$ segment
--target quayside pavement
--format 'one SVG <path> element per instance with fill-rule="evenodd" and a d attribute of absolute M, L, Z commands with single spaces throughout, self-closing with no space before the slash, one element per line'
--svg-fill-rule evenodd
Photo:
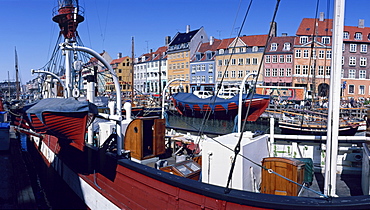
<path fill-rule="evenodd" d="M 22 152 L 19 140 L 15 136 L 14 132 L 10 131 L 10 135 L 9 150 L 1 150 L 0 153 L 0 209 L 38 209 L 38 207 L 32 187 L 28 171 L 27 170 L 26 164 L 23 159 Z"/>

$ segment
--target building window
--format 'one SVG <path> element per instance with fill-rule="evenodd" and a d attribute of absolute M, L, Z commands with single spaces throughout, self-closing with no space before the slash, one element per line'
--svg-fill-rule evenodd
<path fill-rule="evenodd" d="M 331 70 L 331 66 L 326 66 L 326 75 L 330 75 Z"/>
<path fill-rule="evenodd" d="M 308 65 L 303 65 L 302 68 L 302 73 L 303 75 L 307 75 L 308 73 Z"/>
<path fill-rule="evenodd" d="M 218 76 L 217 74 L 218 78 L 222 78 L 222 71 L 218 71 Z"/>
<path fill-rule="evenodd" d="M 272 63 L 277 63 L 277 55 L 273 55 L 272 58 Z"/>
<path fill-rule="evenodd" d="M 330 44 L 330 37 L 322 37 L 322 43 L 325 44 Z"/>
<path fill-rule="evenodd" d="M 199 72 L 200 70 L 200 65 L 196 65 L 196 71 Z"/>
<path fill-rule="evenodd" d="M 227 72 L 226 70 L 224 75 L 226 79 L 227 77 L 228 79 L 229 75 L 228 70 Z"/>
<path fill-rule="evenodd" d="M 308 58 L 309 56 L 309 51 L 308 50 L 304 50 L 303 53 L 303 58 Z"/>
<path fill-rule="evenodd" d="M 201 82 L 203 83 L 207 82 L 206 81 L 205 77 L 206 78 L 205 76 L 201 76 Z"/>
<path fill-rule="evenodd" d="M 298 48 L 295 52 L 295 57 L 297 58 L 301 58 L 301 50 L 298 50 Z"/>
<path fill-rule="evenodd" d="M 243 72 L 244 71 L 240 70 L 238 72 L 238 78 L 242 78 L 243 76 Z"/>
<path fill-rule="evenodd" d="M 270 77 L 271 73 L 270 75 L 270 69 L 265 69 L 265 75 L 266 77 Z"/>
<path fill-rule="evenodd" d="M 284 55 L 280 55 L 279 57 L 279 61 L 280 63 L 284 63 L 285 62 L 285 58 Z"/>
<path fill-rule="evenodd" d="M 231 78 L 235 78 L 236 76 L 236 72 L 237 71 L 233 70 L 231 72 Z"/>
<path fill-rule="evenodd" d="M 224 49 L 220 49 L 219 52 L 219 54 L 224 54 Z"/>
<path fill-rule="evenodd" d="M 318 75 L 324 75 L 324 66 L 319 66 L 318 69 Z"/>
<path fill-rule="evenodd" d="M 367 44 L 361 44 L 361 47 L 360 52 L 362 53 L 366 53 L 367 51 Z"/>
<path fill-rule="evenodd" d="M 258 51 L 258 47 L 257 46 L 253 46 L 252 48 L 252 52 L 257 52 Z"/>
<path fill-rule="evenodd" d="M 301 36 L 300 39 L 300 44 L 304 44 L 308 42 L 308 37 L 306 36 Z"/>
<path fill-rule="evenodd" d="M 258 64 L 258 58 L 253 58 L 252 61 L 253 63 L 251 64 L 256 65 Z"/>
<path fill-rule="evenodd" d="M 211 73 L 213 72 L 213 68 L 214 70 L 213 64 L 209 64 L 208 67 L 208 72 Z"/>
<path fill-rule="evenodd" d="M 349 39 L 349 32 L 345 31 L 343 34 L 343 39 Z"/>
<path fill-rule="evenodd" d="M 284 73 L 285 73 L 283 68 L 279 69 L 279 75 L 280 77 L 284 77 Z"/>
<path fill-rule="evenodd" d="M 359 93 L 360 95 L 364 95 L 365 93 L 365 86 L 364 85 L 360 85 L 359 88 Z"/>
<path fill-rule="evenodd" d="M 367 58 L 365 57 L 360 57 L 360 66 L 366 66 L 367 64 Z"/>
<path fill-rule="evenodd" d="M 272 71 L 272 75 L 273 77 L 277 77 L 277 69 L 275 67 Z"/>
<path fill-rule="evenodd" d="M 224 64 L 226 67 L 229 63 L 229 59 L 224 59 Z"/>
<path fill-rule="evenodd" d="M 351 66 L 355 66 L 356 64 L 356 57 L 349 57 L 349 65 Z"/>
<path fill-rule="evenodd" d="M 286 71 L 286 76 L 289 76 L 287 77 L 292 76 L 292 69 L 291 68 L 287 68 Z"/>
<path fill-rule="evenodd" d="M 295 68 L 295 74 L 300 75 L 301 73 L 301 66 L 300 65 L 296 65 Z"/>
<path fill-rule="evenodd" d="M 354 39 L 355 37 L 355 40 L 362 40 L 362 33 L 360 32 L 356 32 L 355 35 Z"/>
<path fill-rule="evenodd" d="M 190 73 L 195 73 L 196 71 L 196 66 L 194 65 L 192 65 L 192 72 Z"/>
<path fill-rule="evenodd" d="M 204 71 L 206 70 L 206 65 L 204 64 L 201 65 L 201 70 Z"/>
<path fill-rule="evenodd" d="M 270 55 L 266 55 L 265 58 L 265 63 L 270 63 L 271 61 L 271 56 Z"/>
<path fill-rule="evenodd" d="M 222 60 L 218 60 L 218 66 L 222 66 Z"/>
<path fill-rule="evenodd" d="M 354 69 L 349 69 L 349 74 L 348 78 L 354 79 L 355 78 L 356 70 Z"/>
<path fill-rule="evenodd" d="M 231 59 L 231 65 L 236 65 L 236 59 Z"/>
<path fill-rule="evenodd" d="M 238 61 L 238 65 L 243 65 L 244 59 L 243 58 L 239 58 Z"/>
<path fill-rule="evenodd" d="M 325 51 L 323 50 L 319 50 L 318 58 L 320 59 L 324 59 L 325 57 Z"/>
<path fill-rule="evenodd" d="M 246 58 L 246 65 L 250 65 L 250 58 Z"/>
<path fill-rule="evenodd" d="M 277 43 L 271 43 L 270 47 L 270 51 L 276 51 L 277 49 L 277 45 L 278 47 Z"/>
<path fill-rule="evenodd" d="M 292 63 L 292 55 L 286 55 L 286 63 Z"/>
<path fill-rule="evenodd" d="M 289 43 L 284 43 L 283 51 L 284 49 L 284 51 L 288 51 L 292 48 L 290 46 L 292 45 Z"/>
<path fill-rule="evenodd" d="M 354 85 L 348 85 L 348 93 L 350 94 L 354 94 L 354 87 L 355 89 Z"/>
<path fill-rule="evenodd" d="M 366 79 L 366 70 L 359 70 L 359 79 Z"/>
<path fill-rule="evenodd" d="M 213 76 L 208 76 L 208 79 L 209 83 L 213 83 L 214 81 L 213 80 Z"/>
<path fill-rule="evenodd" d="M 332 52 L 333 51 L 330 50 L 326 51 L 326 57 L 327 59 L 331 59 L 332 57 Z"/>
<path fill-rule="evenodd" d="M 350 44 L 350 52 L 356 52 L 357 50 L 357 44 Z"/>

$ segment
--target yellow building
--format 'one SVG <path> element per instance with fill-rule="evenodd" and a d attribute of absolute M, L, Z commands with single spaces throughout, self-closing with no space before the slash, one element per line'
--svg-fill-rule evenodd
<path fill-rule="evenodd" d="M 190 59 L 195 53 L 197 49 L 201 43 L 209 42 L 209 39 L 204 31 L 203 27 L 197 30 L 191 31 L 188 25 L 185 33 L 177 33 L 174 38 L 169 44 L 167 52 L 168 54 L 167 65 L 168 63 L 168 81 L 170 81 L 177 78 L 186 80 L 183 84 L 183 88 L 186 93 L 190 91 L 189 83 L 190 79 Z M 180 91 L 180 83 L 176 82 L 176 83 L 171 84 L 169 88 L 172 93 Z"/>
<path fill-rule="evenodd" d="M 121 90 L 123 94 L 123 95 L 127 95 L 131 94 L 132 88 L 132 66 L 131 61 L 132 59 L 128 56 L 122 57 L 118 56 L 120 57 L 117 59 L 112 60 L 112 62 L 110 64 L 114 70 L 118 78 L 118 80 L 120 84 Z"/>

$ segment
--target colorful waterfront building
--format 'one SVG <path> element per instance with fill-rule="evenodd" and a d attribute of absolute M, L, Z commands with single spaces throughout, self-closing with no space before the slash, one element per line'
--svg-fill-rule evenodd
<path fill-rule="evenodd" d="M 217 85 L 221 85 L 221 89 L 231 88 L 235 87 L 238 89 L 244 77 L 250 73 L 258 74 L 258 79 L 257 84 L 263 84 L 263 65 L 261 64 L 264 51 L 268 36 L 269 35 L 252 35 L 250 36 L 245 36 L 233 38 L 223 39 L 217 49 L 216 59 L 216 65 L 217 77 L 216 81 Z"/>
<path fill-rule="evenodd" d="M 191 31 L 189 25 L 187 25 L 185 34 L 178 32 L 174 37 L 169 43 L 167 53 L 167 64 L 168 74 L 167 78 L 169 82 L 174 79 L 182 79 L 186 81 L 183 83 L 174 83 L 169 86 L 170 93 L 179 92 L 181 88 L 186 92 L 190 91 L 189 81 L 190 79 L 190 60 L 194 55 L 201 44 L 209 42 L 209 39 L 203 27 L 199 29 Z"/>
<path fill-rule="evenodd" d="M 266 49 L 264 63 L 264 86 L 284 86 L 291 87 L 293 82 L 292 76 L 294 64 L 293 55 L 293 49 L 295 36 L 288 36 L 284 34 L 280 37 L 272 37 L 269 42 Z"/>
<path fill-rule="evenodd" d="M 118 58 L 113 60 L 110 64 L 115 72 L 118 78 L 119 84 L 120 82 L 121 91 L 124 96 L 127 96 L 131 94 L 132 88 L 132 77 L 133 75 L 131 74 L 132 70 L 131 61 L 132 59 L 128 56 L 122 57 L 122 53 L 118 53 Z"/>
<path fill-rule="evenodd" d="M 210 38 L 210 42 L 202 43 L 197 51 L 191 59 L 190 65 L 191 73 L 190 80 L 190 84 L 191 92 L 198 91 L 215 91 L 215 58 L 218 46 L 221 42 L 221 40 L 215 39 L 211 36 Z"/>

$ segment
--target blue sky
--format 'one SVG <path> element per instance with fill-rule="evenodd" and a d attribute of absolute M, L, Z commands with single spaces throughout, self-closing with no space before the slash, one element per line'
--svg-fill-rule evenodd
<path fill-rule="evenodd" d="M 131 36 L 135 37 L 135 56 L 139 56 L 151 49 L 155 50 L 159 47 L 164 45 L 165 36 L 173 36 L 178 32 L 184 32 L 188 24 L 192 30 L 204 27 L 207 35 L 222 39 L 236 36 L 250 0 L 135 0 L 80 0 L 80 4 L 85 10 L 85 21 L 79 25 L 78 32 L 85 45 L 98 52 L 107 51 L 114 59 L 120 51 L 124 55 L 131 55 Z M 7 80 L 8 70 L 11 82 L 15 80 L 15 66 L 14 49 L 17 48 L 18 56 L 18 63 L 22 83 L 34 78 L 31 74 L 31 69 L 37 69 L 43 66 L 49 59 L 57 38 L 59 30 L 57 24 L 52 21 L 52 9 L 57 6 L 57 0 L 0 0 L 1 13 L 0 56 L 0 81 Z M 303 18 L 314 18 L 316 14 L 316 0 L 281 0 L 276 19 L 278 27 L 278 36 L 285 32 L 289 35 L 294 35 L 300 23 Z M 276 0 L 254 0 L 241 35 L 267 34 L 272 15 L 276 4 Z M 366 10 L 370 9 L 370 1 L 366 0 L 347 1 L 345 24 L 354 26 L 358 25 L 358 19 L 365 19 L 365 26 L 370 27 L 370 13 Z M 327 7 L 328 1 L 320 0 L 318 12 L 325 12 L 325 17 L 332 18 L 332 5 L 334 0 L 329 1 L 331 5 L 329 9 Z"/>

